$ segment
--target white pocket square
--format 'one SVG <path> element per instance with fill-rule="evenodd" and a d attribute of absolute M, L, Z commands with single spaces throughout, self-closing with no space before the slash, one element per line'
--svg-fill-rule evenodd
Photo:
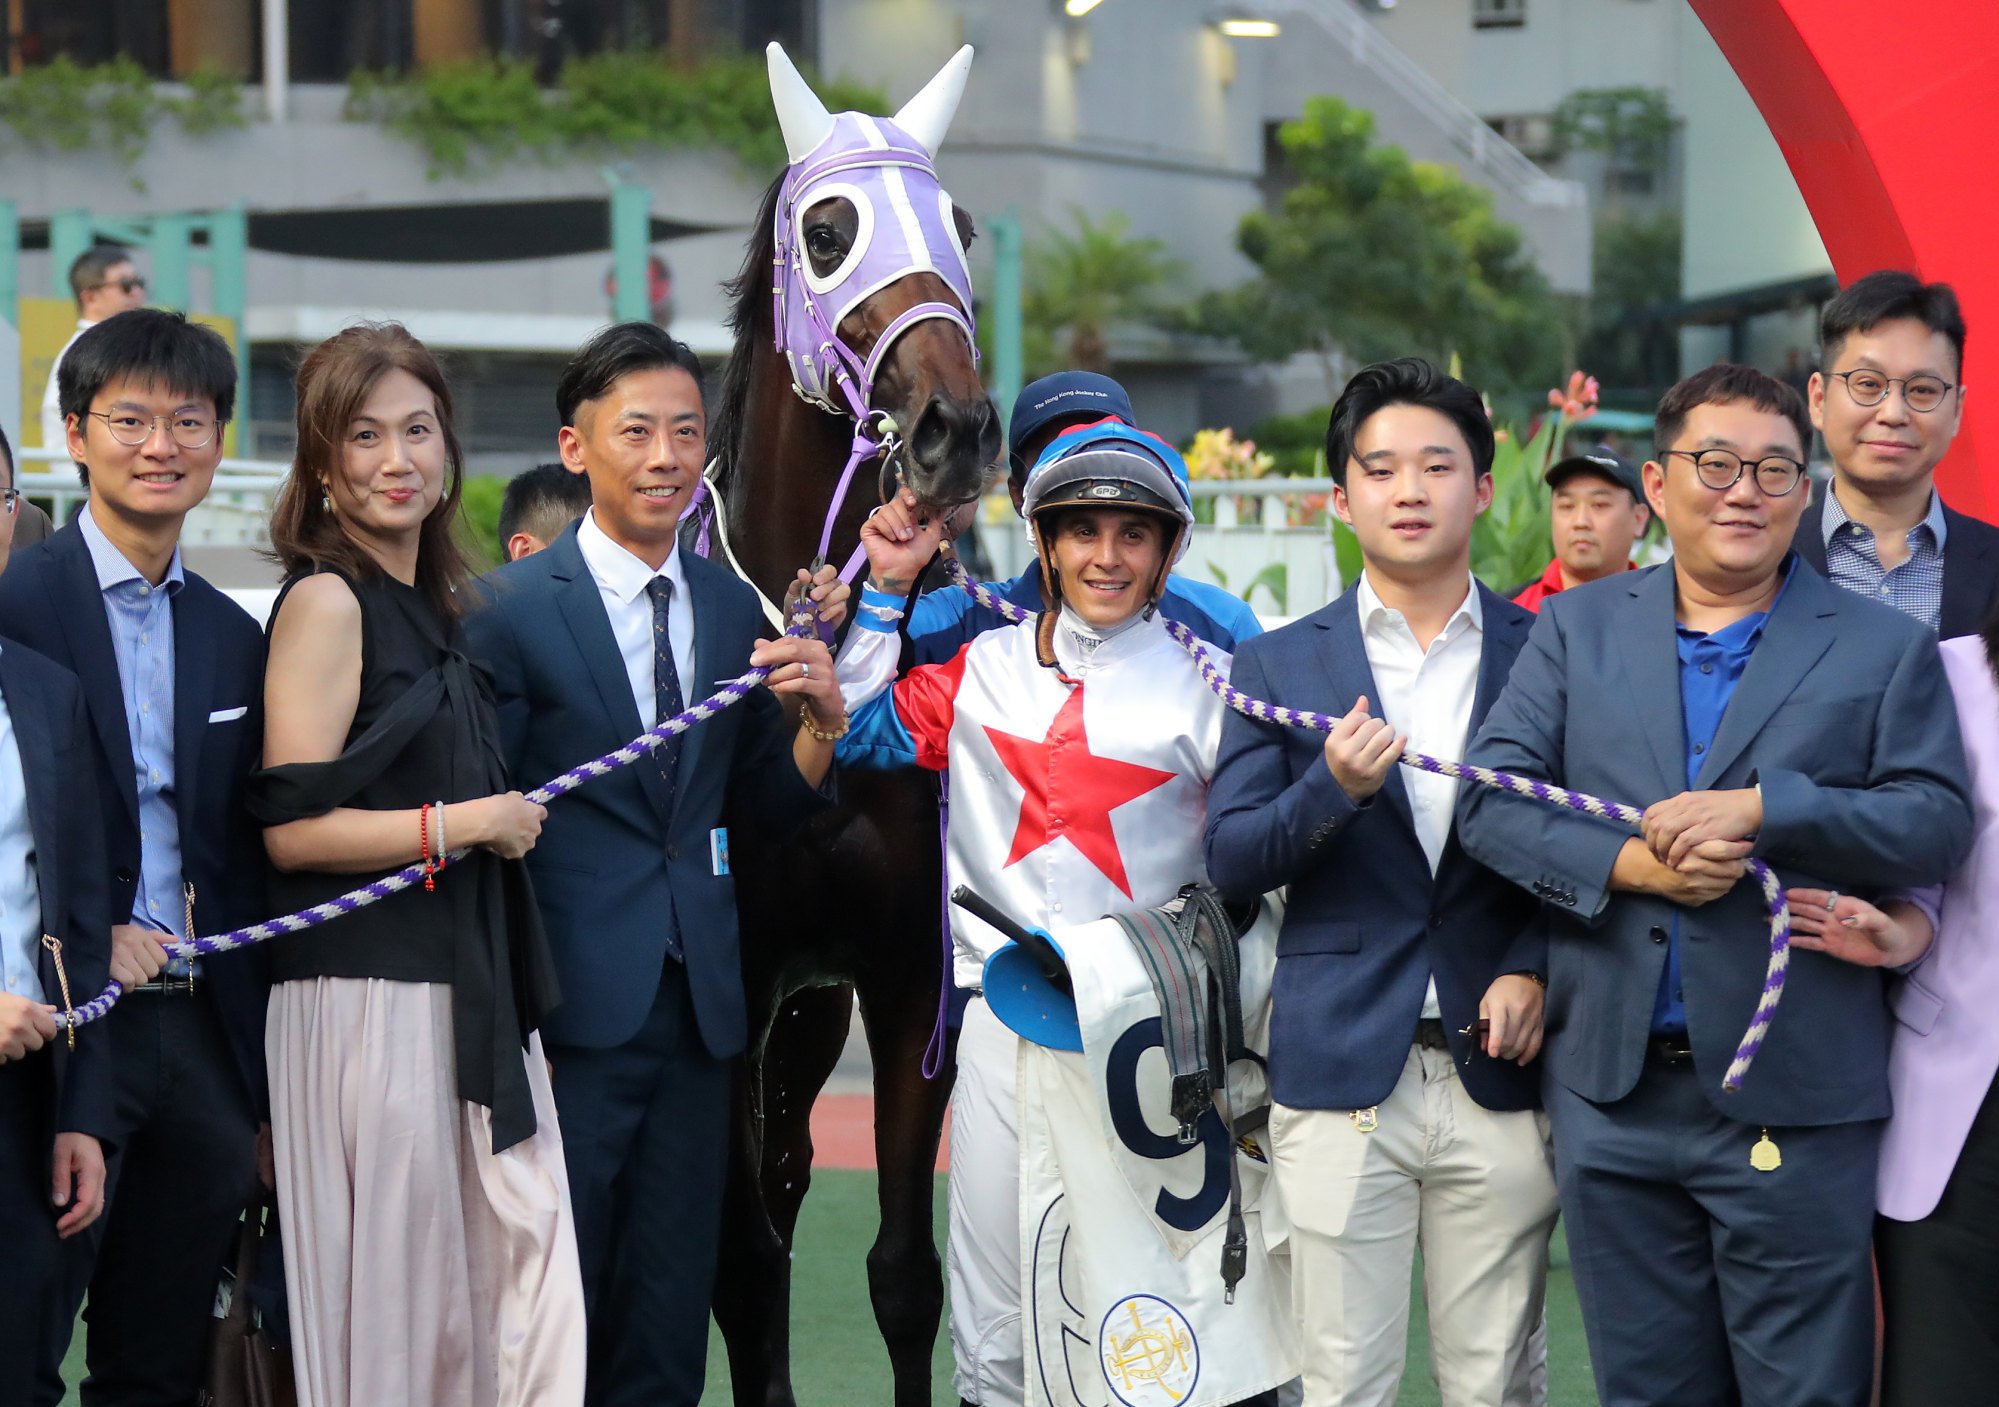
<path fill-rule="evenodd" d="M 239 706 L 231 708 L 218 710 L 209 713 L 208 722 L 212 724 L 233 721 L 244 717 L 247 713 L 247 706 Z"/>

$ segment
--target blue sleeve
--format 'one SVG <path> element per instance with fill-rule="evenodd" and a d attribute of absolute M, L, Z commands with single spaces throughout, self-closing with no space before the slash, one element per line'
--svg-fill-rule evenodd
<path fill-rule="evenodd" d="M 1264 627 L 1248 603 L 1226 590 L 1209 583 L 1182 578 L 1176 575 L 1169 579 L 1162 607 L 1168 618 L 1181 620 L 1205 639 L 1233 653 L 1241 642 L 1263 634 Z"/>
<path fill-rule="evenodd" d="M 970 594 L 961 587 L 949 586 L 920 596 L 910 605 L 906 626 L 915 665 L 939 664 L 949 660 L 982 629 L 976 622 L 977 611 Z"/>
<path fill-rule="evenodd" d="M 919 763 L 915 740 L 899 716 L 895 706 L 893 690 L 884 690 L 851 713 L 848 730 L 836 746 L 836 761 L 841 767 L 865 770 L 885 770 L 915 766 Z"/>

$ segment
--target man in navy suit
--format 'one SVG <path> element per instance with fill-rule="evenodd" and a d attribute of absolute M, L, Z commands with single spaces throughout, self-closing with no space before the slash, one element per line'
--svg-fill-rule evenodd
<path fill-rule="evenodd" d="M 748 1043 L 734 889 L 727 859 L 729 827 L 788 830 L 816 811 L 844 716 L 829 653 L 818 640 L 757 641 L 764 619 L 751 587 L 677 547 L 676 526 L 706 458 L 699 364 L 691 350 L 651 324 L 626 323 L 602 331 L 572 359 L 557 388 L 562 462 L 590 478 L 592 510 L 548 547 L 492 574 L 488 605 L 466 622 L 474 652 L 494 675 L 509 776 L 529 786 L 620 745 L 756 663 L 773 666 L 769 684 L 656 753 L 561 800 L 528 864 L 565 999 L 542 1029 L 560 1116 L 590 1321 L 589 1403 L 692 1407 L 701 1396 L 728 1135 L 730 1063 Z M 813 594 L 835 612 L 847 594 L 826 569 Z M 795 721 L 771 692 L 804 701 Z"/>
<path fill-rule="evenodd" d="M 1783 1001 L 1739 1093 L 1721 1083 L 1764 989 L 1768 918 L 1757 885 L 1740 883 L 1751 854 L 1774 866 L 1783 885 L 1873 891 L 1940 881 L 1968 851 L 1973 826 L 1955 710 L 1930 632 L 1920 623 L 1799 567 L 1790 547 L 1804 500 L 1805 408 L 1794 390 L 1751 368 L 1720 364 L 1679 383 L 1660 403 L 1644 487 L 1675 548 L 1672 563 L 1552 597 L 1469 753 L 1472 761 L 1646 809 L 1642 837 L 1606 820 L 1482 786 L 1463 790 L 1459 824 L 1467 852 L 1540 898 L 1551 941 L 1544 1096 L 1553 1128 L 1559 1191 L 1600 1399 L 1608 1407 L 1667 1402 L 1859 1407 L 1870 1399 L 1875 1300 L 1869 1258 L 1890 1024 L 1880 969 L 1794 952 Z"/>
<path fill-rule="evenodd" d="M 181 563 L 181 524 L 210 488 L 234 398 L 235 360 L 220 336 L 173 313 L 142 309 L 107 319 L 77 337 L 59 371 L 69 450 L 91 494 L 83 515 L 44 543 L 16 554 L 0 584 L 0 632 L 70 669 L 82 686 L 92 737 L 66 785 L 94 790 L 103 825 L 101 884 L 113 919 L 114 961 L 156 963 L 189 923 L 205 934 L 265 918 L 262 845 L 242 803 L 242 784 L 258 760 L 263 636 L 247 614 Z M 72 1282 L 52 1321 L 42 1401 L 60 1398 L 55 1375 L 87 1284 L 89 1299 L 85 1404 L 188 1404 L 199 1386 L 215 1286 L 255 1180 L 257 1132 L 267 1100 L 263 1071 L 264 957 L 254 950 L 190 963 L 182 958 L 127 994 L 105 1023 L 118 1075 L 107 1182 L 107 1214 L 71 1258 Z"/>
<path fill-rule="evenodd" d="M 1979 631 L 1999 598 L 1999 528 L 1946 507 L 1935 488 L 1935 471 L 1961 424 L 1965 324 L 1953 289 L 1942 283 L 1925 284 L 1908 272 L 1883 269 L 1859 279 L 1826 304 L 1821 316 L 1822 369 L 1810 375 L 1807 404 L 1833 463 L 1832 482 L 1803 509 L 1792 544 L 1803 561 L 1841 586 L 1902 609 L 1946 639 Z"/>
<path fill-rule="evenodd" d="M 1239 898 L 1290 885 L 1274 980 L 1270 1052 L 1273 1165 L 1292 1225 L 1291 1253 L 1307 1402 L 1344 1407 L 1394 1403 L 1403 1369 L 1412 1257 L 1420 1244 L 1438 1384 L 1446 1407 L 1538 1402 L 1539 1325 L 1556 1197 L 1537 1091 L 1545 953 L 1531 901 L 1465 854 L 1452 830 L 1456 782 L 1397 767 L 1406 748 L 1455 760 L 1499 693 L 1534 618 L 1474 580 L 1468 564 L 1473 523 L 1491 502 L 1494 435 L 1477 391 L 1409 357 L 1363 368 L 1335 404 L 1327 432 L 1335 509 L 1362 543 L 1364 572 L 1341 599 L 1289 626 L 1238 645 L 1232 680 L 1256 699 L 1344 715 L 1329 737 L 1229 714 L 1209 800 L 1205 858 L 1214 883 Z"/>
<path fill-rule="evenodd" d="M 89 1228 L 104 1206 L 105 1144 L 114 1134 L 110 1038 L 100 1022 L 77 1033 L 75 1047 L 56 1030 L 55 1015 L 68 997 L 80 1002 L 98 994 L 109 975 L 110 921 L 100 880 L 103 839 L 93 790 L 71 786 L 71 778 L 89 768 L 90 737 L 81 692 L 73 676 L 19 644 L 0 645 L 0 1245 L 6 1246 L 6 1270 L 0 1274 L 0 1407 L 26 1407 L 35 1400 L 37 1366 L 46 1349 L 45 1312 L 61 1283 L 60 1242 Z M 143 973 L 120 968 L 120 980 L 141 978 Z"/>

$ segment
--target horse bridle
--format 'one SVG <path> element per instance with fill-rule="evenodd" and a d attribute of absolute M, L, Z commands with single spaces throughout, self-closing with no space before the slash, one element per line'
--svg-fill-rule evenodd
<path fill-rule="evenodd" d="M 871 405 L 875 381 L 887 356 L 904 334 L 925 321 L 943 320 L 959 328 L 978 363 L 975 328 L 967 310 L 936 299 L 917 303 L 897 314 L 881 332 L 864 358 L 845 341 L 808 279 L 802 242 L 795 237 L 795 216 L 802 196 L 832 176 L 858 169 L 907 168 L 935 176 L 929 161 L 895 148 L 837 151 L 787 172 L 776 213 L 772 289 L 774 342 L 786 361 L 795 394 L 808 403 L 849 418 L 853 426 L 849 456 L 831 496 L 822 523 L 815 561 L 827 561 L 837 520 L 861 463 L 880 459 L 880 496 L 885 502 L 902 476 L 894 461 L 903 444 L 902 429 L 892 415 Z M 695 492 L 693 508 L 702 514 L 695 551 L 709 556 L 710 528 L 721 523 L 719 537 L 733 569 L 747 580 L 729 544 L 721 506 L 705 473 Z M 793 294 L 798 300 L 809 350 L 806 366 L 791 351 L 787 307 Z M 841 569 L 840 580 L 851 582 L 866 554 L 858 543 Z M 783 615 L 767 597 L 762 604 L 773 625 L 782 626 Z M 912 264 L 879 287 L 924 270 Z"/>

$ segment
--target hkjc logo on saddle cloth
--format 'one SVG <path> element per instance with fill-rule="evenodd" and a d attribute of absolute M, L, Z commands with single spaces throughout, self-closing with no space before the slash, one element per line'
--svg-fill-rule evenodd
<path fill-rule="evenodd" d="M 993 1012 L 1021 1035 L 1018 1099 L 1021 1156 L 1024 1340 L 1029 1407 L 1222 1407 L 1291 1380 L 1300 1369 L 1291 1319 L 1288 1256 L 1271 1254 L 1289 1233 L 1269 1177 L 1267 1132 L 1251 1112 L 1268 1108 L 1267 1081 L 1257 1058 L 1209 1061 L 1198 1076 L 1174 1069 L 1188 1064 L 1187 1003 L 1162 1002 L 1162 961 L 1127 930 L 1131 921 L 1164 911 L 1054 929 L 1050 937 L 1067 962 L 1073 1005 L 1012 947 L 996 954 L 984 977 Z M 1278 915 L 1268 900 L 1239 942 L 1240 1041 L 1249 1051 L 1265 1051 Z M 1228 1065 L 1224 1098 L 1216 1101 L 1211 1081 L 1217 1062 Z M 1238 1234 L 1231 1287 L 1224 1280 L 1232 1222 Z M 1221 1014 L 1202 1010 L 1193 1021 L 1205 1034 Z"/>

